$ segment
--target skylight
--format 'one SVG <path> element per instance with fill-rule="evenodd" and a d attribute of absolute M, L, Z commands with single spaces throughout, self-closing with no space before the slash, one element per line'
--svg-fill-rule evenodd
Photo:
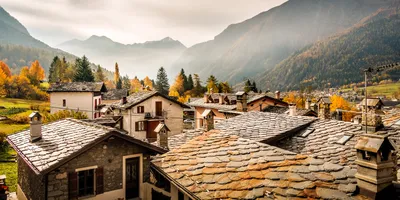
<path fill-rule="evenodd" d="M 343 145 L 349 140 L 353 137 L 352 133 L 351 135 L 345 135 L 336 142 L 337 143 Z"/>
<path fill-rule="evenodd" d="M 302 137 L 306 137 L 313 132 L 314 132 L 315 129 L 313 128 L 308 128 L 300 135 Z"/>

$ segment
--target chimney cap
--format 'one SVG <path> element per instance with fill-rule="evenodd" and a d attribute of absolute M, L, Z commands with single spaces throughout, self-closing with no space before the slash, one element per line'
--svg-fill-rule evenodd
<path fill-rule="evenodd" d="M 36 118 L 38 120 L 36 121 L 41 121 L 42 117 L 38 111 L 33 111 L 35 112 L 32 112 L 29 116 L 30 121 L 35 121 Z"/>
<path fill-rule="evenodd" d="M 235 95 L 240 96 L 247 94 L 245 91 L 240 91 L 235 94 Z"/>

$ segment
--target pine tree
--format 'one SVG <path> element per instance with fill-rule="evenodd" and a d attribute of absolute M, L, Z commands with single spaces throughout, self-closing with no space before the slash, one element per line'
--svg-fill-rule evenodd
<path fill-rule="evenodd" d="M 120 77 L 116 83 L 116 89 L 122 89 L 122 81 Z"/>
<path fill-rule="evenodd" d="M 155 89 L 162 94 L 167 95 L 168 95 L 169 91 L 169 86 L 170 88 L 168 81 L 167 75 L 165 69 L 162 67 L 158 70 L 156 83 L 155 85 Z"/>
<path fill-rule="evenodd" d="M 187 89 L 188 90 L 192 90 L 194 88 L 194 84 L 193 79 L 191 74 L 190 73 L 187 79 L 187 83 L 188 81 L 187 86 L 188 84 Z"/>
<path fill-rule="evenodd" d="M 252 86 L 252 91 L 256 93 L 258 92 L 258 89 L 257 89 L 255 81 L 253 81 Z"/>
<path fill-rule="evenodd" d="M 114 83 L 117 84 L 117 83 L 120 79 L 120 77 L 118 63 L 115 63 L 115 67 L 114 78 Z"/>
<path fill-rule="evenodd" d="M 189 90 L 188 81 L 187 76 L 186 76 L 183 68 L 182 67 L 180 74 L 182 76 L 183 80 L 183 90 L 185 91 Z"/>
<path fill-rule="evenodd" d="M 105 80 L 105 76 L 102 69 L 100 65 L 99 64 L 96 72 L 95 75 L 95 81 L 98 82 L 104 82 Z"/>
<path fill-rule="evenodd" d="M 252 91 L 252 85 L 249 79 L 245 82 L 244 92 L 245 91 L 247 93 L 251 91 Z"/>
<path fill-rule="evenodd" d="M 73 78 L 73 81 L 76 82 L 94 82 L 94 77 L 92 71 L 90 67 L 90 64 L 86 56 L 81 57 L 83 58 L 77 58 L 75 62 L 76 68 L 76 72 Z"/>
<path fill-rule="evenodd" d="M 54 57 L 49 69 L 48 82 L 53 83 L 58 81 L 58 77 L 57 70 L 58 72 L 57 65 L 57 64 L 59 60 L 58 56 L 56 56 Z"/>

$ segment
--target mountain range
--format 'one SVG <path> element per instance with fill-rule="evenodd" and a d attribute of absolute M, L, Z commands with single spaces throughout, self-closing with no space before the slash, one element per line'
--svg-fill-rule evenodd
<path fill-rule="evenodd" d="M 155 77 L 160 66 L 163 66 L 168 69 L 172 63 L 174 61 L 179 57 L 186 48 L 182 43 L 169 37 L 163 39 L 158 41 L 148 41 L 144 43 L 124 44 L 116 42 L 105 36 L 98 36 L 94 35 L 85 40 L 79 40 L 75 39 L 62 43 L 56 47 L 59 48 L 70 53 L 77 55 L 85 55 L 100 64 L 100 65 L 112 70 L 116 62 L 118 62 L 119 69 L 121 74 L 127 74 L 131 77 L 137 76 L 141 77 L 148 76 Z"/>
<path fill-rule="evenodd" d="M 198 73 L 204 79 L 211 74 L 215 75 L 219 80 L 227 80 L 233 84 L 241 82 L 246 79 L 256 79 L 259 87 L 263 89 L 270 88 L 282 89 L 276 85 L 271 85 L 261 78 L 255 78 L 256 75 L 263 73 L 264 77 L 282 61 L 300 49 L 315 42 L 325 39 L 332 35 L 347 29 L 378 10 L 378 9 L 389 5 L 389 1 L 379 0 L 337 0 L 333 1 L 325 0 L 289 0 L 283 4 L 267 11 L 259 14 L 252 18 L 237 24 L 233 24 L 229 26 L 212 40 L 195 45 L 187 49 L 179 59 L 174 64 L 172 68 L 177 70 L 181 68 L 185 69 L 187 73 Z M 276 77 L 277 79 L 284 78 L 290 79 L 292 77 Z"/>
<path fill-rule="evenodd" d="M 53 55 L 65 55 L 71 59 L 76 58 L 71 54 L 80 55 L 87 55 L 90 60 L 108 69 L 114 69 L 114 63 L 118 62 L 121 74 L 127 74 L 131 77 L 136 76 L 142 77 L 147 75 L 154 79 L 159 66 L 165 66 L 171 81 L 182 67 L 187 74 L 198 73 L 202 80 L 206 80 L 208 76 L 213 75 L 220 81 L 229 81 L 232 85 L 240 84 L 247 79 L 255 80 L 259 89 L 288 90 L 297 89 L 305 85 L 311 85 L 315 88 L 320 88 L 362 81 L 361 72 L 363 68 L 386 62 L 396 62 L 400 60 L 399 53 L 398 14 L 399 0 L 289 0 L 281 5 L 257 15 L 240 23 L 230 25 L 212 40 L 197 44 L 187 48 L 179 41 L 167 37 L 162 40 L 131 44 L 122 44 L 104 36 L 92 36 L 85 40 L 71 40 L 58 45 L 55 49 L 32 37 L 24 26 L 2 9 L 0 9 L 0 59 L 6 59 L 9 65 L 17 69 L 25 63 L 38 58 L 47 70 Z M 394 79 L 400 78 L 400 74 L 392 71 L 390 77 Z"/>

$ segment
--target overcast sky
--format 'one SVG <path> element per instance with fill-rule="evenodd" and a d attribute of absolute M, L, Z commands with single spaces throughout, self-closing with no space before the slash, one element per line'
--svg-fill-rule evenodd
<path fill-rule="evenodd" d="M 188 47 L 194 44 L 210 40 L 222 31 L 230 24 L 240 22 L 278 5 L 282 4 L 286 0 L 0 0 L 0 5 L 23 24 L 34 37 L 50 45 L 55 46 L 70 39 L 86 39 L 92 35 L 104 35 L 115 41 L 127 44 L 161 39 L 168 36 L 180 41 Z"/>

